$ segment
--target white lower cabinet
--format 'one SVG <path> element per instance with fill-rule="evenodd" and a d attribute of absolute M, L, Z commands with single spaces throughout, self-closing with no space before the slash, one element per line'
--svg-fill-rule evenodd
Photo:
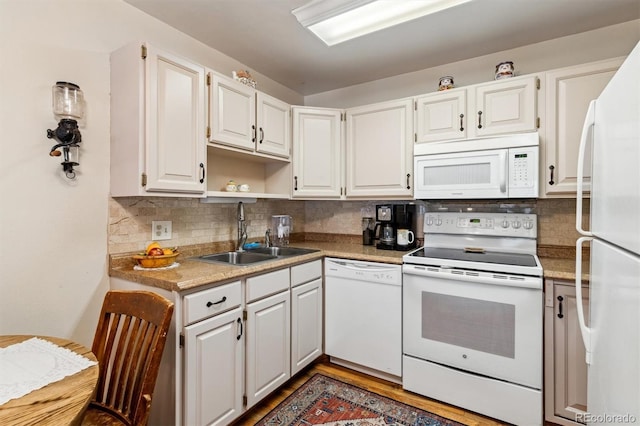
<path fill-rule="evenodd" d="M 251 407 L 289 379 L 290 374 L 290 294 L 288 289 L 278 294 L 247 304 L 247 332 L 246 355 L 247 378 L 246 385 L 247 408 Z"/>
<path fill-rule="evenodd" d="M 293 375 L 322 355 L 323 322 L 322 259 L 308 262 L 221 284 L 216 284 L 182 292 L 156 288 L 150 289 L 173 301 L 176 307 L 164 352 L 153 400 L 149 425 L 224 426 L 230 424 L 262 399 L 282 385 Z M 149 286 L 111 277 L 111 289 L 150 290 Z"/>
<path fill-rule="evenodd" d="M 545 282 L 545 364 L 545 420 L 557 424 L 569 426 L 579 424 L 576 420 L 579 416 L 583 418 L 588 411 L 587 402 L 587 365 L 585 359 L 585 350 L 580 331 L 577 314 L 577 302 L 574 282 L 548 279 Z M 587 284 L 583 282 L 583 307 L 586 319 L 588 317 L 589 308 L 588 289 Z"/>
<path fill-rule="evenodd" d="M 242 330 L 242 310 L 240 306 L 233 310 L 185 327 L 185 385 L 184 393 L 185 413 L 185 425 L 225 425 L 242 413 L 243 387 L 243 350 L 244 340 Z"/>
<path fill-rule="evenodd" d="M 291 267 L 291 377 L 317 358 L 323 353 L 323 302 L 322 265 L 320 260 Z"/>

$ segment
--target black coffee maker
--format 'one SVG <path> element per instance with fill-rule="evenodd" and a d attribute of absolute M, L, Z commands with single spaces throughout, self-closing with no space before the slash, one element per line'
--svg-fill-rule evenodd
<path fill-rule="evenodd" d="M 391 250 L 395 249 L 396 234 L 393 219 L 393 205 L 389 204 L 390 205 L 376 205 L 376 224 L 374 230 L 375 239 L 377 240 L 376 248 L 380 249 Z"/>
<path fill-rule="evenodd" d="M 376 247 L 377 249 L 407 251 L 416 247 L 416 238 L 415 234 L 416 230 L 417 206 L 412 204 L 387 204 L 387 205 L 376 205 L 376 225 L 374 231 L 375 239 L 377 240 Z"/>
<path fill-rule="evenodd" d="M 418 215 L 418 206 L 414 204 L 397 204 L 393 206 L 393 220 L 396 238 L 394 246 L 394 250 L 405 251 L 413 249 L 417 247 L 417 241 L 420 236 L 416 235 Z"/>

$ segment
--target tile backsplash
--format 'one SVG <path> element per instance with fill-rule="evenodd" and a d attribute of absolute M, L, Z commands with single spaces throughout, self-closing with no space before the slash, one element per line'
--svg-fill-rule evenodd
<path fill-rule="evenodd" d="M 201 203 L 199 199 L 187 198 L 139 197 L 110 198 L 108 241 L 110 254 L 143 250 L 151 240 L 151 221 L 156 220 L 172 220 L 172 239 L 165 242 L 166 246 L 182 246 L 235 240 L 237 230 L 236 225 L 237 203 Z M 286 200 L 259 200 L 255 203 L 244 203 L 245 216 L 249 241 L 263 241 L 265 230 L 271 226 L 271 215 L 286 214 L 293 216 L 293 233 L 313 233 L 359 235 L 361 231 L 361 209 L 388 202 L 368 201 L 308 201 Z M 578 235 L 575 229 L 575 199 L 540 199 L 528 204 L 538 215 L 538 245 L 573 246 Z M 585 203 L 585 219 L 588 223 L 588 199 Z"/>

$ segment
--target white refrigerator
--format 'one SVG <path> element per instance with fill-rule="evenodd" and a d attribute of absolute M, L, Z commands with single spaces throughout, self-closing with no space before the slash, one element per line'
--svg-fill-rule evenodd
<path fill-rule="evenodd" d="M 583 236 L 576 242 L 576 289 L 578 298 L 582 298 L 580 281 L 582 257 L 581 250 L 583 243 L 590 241 L 590 260 L 589 317 L 586 322 L 580 299 L 577 304 L 581 331 L 586 350 L 588 369 L 587 414 L 582 420 L 589 424 L 640 424 L 640 42 L 631 53 L 598 98 L 591 102 L 584 125 L 578 160 L 577 229 Z M 590 225 L 588 230 L 582 229 L 582 181 L 585 152 L 591 144 L 592 163 Z"/>

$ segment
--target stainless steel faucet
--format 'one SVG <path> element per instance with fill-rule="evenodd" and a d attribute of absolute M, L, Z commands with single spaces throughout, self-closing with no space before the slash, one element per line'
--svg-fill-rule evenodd
<path fill-rule="evenodd" d="M 237 244 L 236 251 L 240 252 L 244 251 L 244 246 L 246 242 L 247 238 L 247 232 L 245 220 L 244 215 L 244 210 L 243 203 L 239 201 L 237 211 Z"/>
<path fill-rule="evenodd" d="M 270 229 L 268 228 L 267 227 L 265 234 L 265 246 L 267 247 L 271 247 L 270 233 Z"/>

